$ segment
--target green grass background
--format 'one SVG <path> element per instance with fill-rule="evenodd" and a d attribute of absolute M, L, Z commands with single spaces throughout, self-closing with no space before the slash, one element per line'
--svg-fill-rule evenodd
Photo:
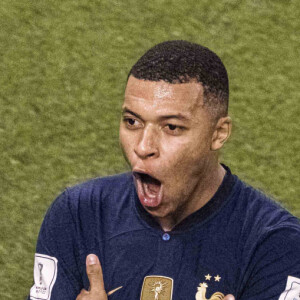
<path fill-rule="evenodd" d="M 300 4 L 299 0 L 235 0 L 217 1 L 205 0 L 183 1 L 153 0 L 148 1 L 92 0 L 65 1 L 51 0 L 1 0 L 0 12 L 0 254 L 0 299 L 23 299 L 32 285 L 33 261 L 38 231 L 47 208 L 64 187 L 94 177 L 123 171 L 127 168 L 118 145 L 118 125 L 123 94 L 128 71 L 137 58 L 156 43 L 171 39 L 185 39 L 202 44 L 212 49 L 221 57 L 229 72 L 231 90 L 230 113 L 234 122 L 233 136 L 222 153 L 222 160 L 243 179 L 274 197 L 299 217 L 300 213 L 300 184 L 299 175 L 300 163 L 299 116 L 300 82 L 299 78 L 300 34 L 299 16 Z"/>

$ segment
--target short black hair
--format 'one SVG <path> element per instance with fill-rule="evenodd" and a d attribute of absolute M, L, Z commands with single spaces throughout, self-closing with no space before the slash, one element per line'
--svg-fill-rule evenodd
<path fill-rule="evenodd" d="M 220 58 L 212 51 L 205 47 L 198 44 L 182 40 L 175 40 L 171 41 L 166 41 L 156 45 L 147 51 L 135 64 L 131 69 L 128 76 L 133 75 L 135 78 L 152 81 L 158 81 L 163 80 L 169 83 L 185 83 L 195 81 L 201 83 L 204 88 L 204 105 L 207 105 L 217 118 L 226 116 L 228 111 L 229 89 L 228 75 L 225 67 Z"/>

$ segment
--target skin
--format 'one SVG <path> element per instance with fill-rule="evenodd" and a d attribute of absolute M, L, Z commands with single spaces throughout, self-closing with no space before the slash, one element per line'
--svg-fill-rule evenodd
<path fill-rule="evenodd" d="M 164 231 L 168 231 L 189 215 L 199 209 L 208 202 L 218 189 L 225 175 L 225 171 L 218 161 L 218 152 L 229 137 L 231 132 L 231 119 L 227 116 L 215 120 L 210 113 L 208 108 L 203 105 L 203 88 L 200 83 L 194 82 L 179 84 L 171 84 L 163 81 L 155 82 L 140 80 L 130 76 L 127 84 L 120 127 L 120 141 L 125 157 L 133 171 L 145 172 L 161 181 L 162 195 L 162 202 L 156 207 L 144 207 L 159 223 Z M 86 261 L 86 270 L 90 283 L 89 292 L 83 289 L 75 300 L 106 300 L 113 291 L 106 293 L 104 285 L 101 265 L 97 255 L 89 254 Z M 234 300 L 234 295 L 228 295 L 222 300 Z"/>
<path fill-rule="evenodd" d="M 218 151 L 229 137 L 231 130 L 231 119 L 227 116 L 216 121 L 209 112 L 208 108 L 203 105 L 203 88 L 200 83 L 194 82 L 179 84 L 172 84 L 162 81 L 157 82 L 141 80 L 130 76 L 126 88 L 123 109 L 123 115 L 120 125 L 120 142 L 125 156 L 133 171 L 145 172 L 161 181 L 163 194 L 162 203 L 157 207 L 148 207 L 144 205 L 145 209 L 155 217 L 165 231 L 169 231 L 187 216 L 199 209 L 209 201 L 219 187 L 226 172 L 218 162 Z"/>
<path fill-rule="evenodd" d="M 93 254 L 91 254 L 87 256 L 86 263 L 86 270 L 90 284 L 90 287 L 88 291 L 83 289 L 82 289 L 81 293 L 77 296 L 76 300 L 108 300 L 108 296 L 112 294 L 117 291 L 117 289 L 110 292 L 106 293 L 103 279 L 103 275 L 101 265 L 99 260 L 97 256 Z M 229 294 L 230 295 L 226 295 L 226 297 L 222 300 L 235 300 L 235 297 L 233 295 Z"/>

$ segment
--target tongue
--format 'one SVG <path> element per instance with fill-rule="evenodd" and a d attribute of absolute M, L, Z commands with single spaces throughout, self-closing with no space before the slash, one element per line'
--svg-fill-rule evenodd
<path fill-rule="evenodd" d="M 146 179 L 145 177 L 143 183 L 144 187 L 144 191 L 147 193 L 151 194 L 151 196 L 157 195 L 160 189 L 160 183 L 156 180 L 153 178 L 147 176 Z"/>
<path fill-rule="evenodd" d="M 155 207 L 159 205 L 160 205 L 162 199 L 161 188 L 161 183 L 157 180 L 147 175 L 142 177 L 141 184 L 142 191 L 141 191 L 140 195 L 138 195 L 142 197 L 139 197 L 143 205 L 151 207 Z"/>
<path fill-rule="evenodd" d="M 144 180 L 144 185 L 146 188 L 146 190 L 152 194 L 156 194 L 158 193 L 160 188 L 160 184 L 154 180 L 146 180 L 145 182 Z"/>
<path fill-rule="evenodd" d="M 143 183 L 144 190 L 145 194 L 146 195 L 150 197 L 158 196 L 157 195 L 160 189 L 160 185 L 158 185 L 154 183 Z"/>

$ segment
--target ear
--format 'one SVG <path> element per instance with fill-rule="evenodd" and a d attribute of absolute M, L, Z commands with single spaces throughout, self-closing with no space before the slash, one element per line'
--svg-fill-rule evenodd
<path fill-rule="evenodd" d="M 215 127 L 215 130 L 212 137 L 211 148 L 209 148 L 213 151 L 215 151 L 221 149 L 227 140 L 230 136 L 232 127 L 232 121 L 230 117 L 229 116 L 225 116 L 227 117 L 220 118 L 217 123 Z"/>

